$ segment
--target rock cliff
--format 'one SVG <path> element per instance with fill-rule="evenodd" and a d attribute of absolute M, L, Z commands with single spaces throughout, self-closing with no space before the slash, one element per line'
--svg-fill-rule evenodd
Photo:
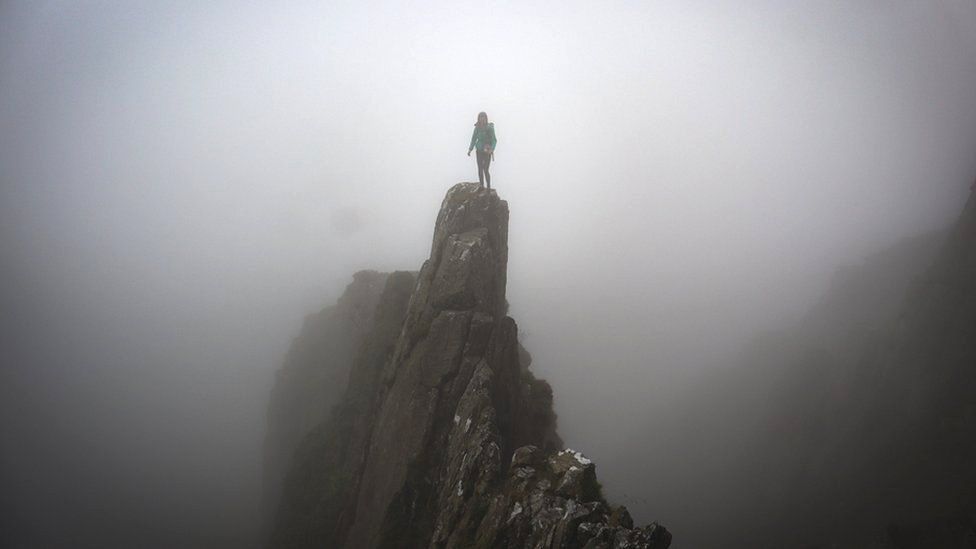
<path fill-rule="evenodd" d="M 508 204 L 495 194 L 472 183 L 460 183 L 449 190 L 438 213 L 430 255 L 417 276 L 398 272 L 388 277 L 369 331 L 354 361 L 347 390 L 333 414 L 303 439 L 288 472 L 270 547 L 402 548 L 406 547 L 667 548 L 671 535 L 658 524 L 635 528 L 625 508 L 610 506 L 602 496 L 593 463 L 577 452 L 562 449 L 556 430 L 551 388 L 528 371 L 528 354 L 519 346 L 516 322 L 507 315 Z"/>
<path fill-rule="evenodd" d="M 868 485 L 870 497 L 855 501 L 866 516 L 884 518 L 890 522 L 888 532 L 893 547 L 973 547 L 976 543 L 976 475 L 972 466 L 976 457 L 976 320 L 976 192 L 972 193 L 931 266 L 909 291 L 884 346 L 866 361 L 860 376 L 861 397 L 852 402 L 842 450 L 861 443 L 866 448 L 851 465 L 850 478 Z M 840 461 L 839 451 L 829 456 Z"/>
<path fill-rule="evenodd" d="M 272 391 L 267 416 L 268 425 L 264 447 L 264 506 L 269 519 L 280 498 L 282 481 L 295 451 L 303 437 L 328 417 L 332 407 L 338 403 L 344 391 L 353 360 L 367 333 L 373 328 L 373 316 L 388 274 L 372 271 L 361 271 L 356 273 L 337 303 L 305 318 L 300 335 L 294 339 L 282 365 L 276 374 L 275 386 Z"/>
<path fill-rule="evenodd" d="M 976 404 L 976 195 L 971 195 L 957 222 L 947 230 L 906 240 L 839 273 L 827 295 L 801 322 L 756 339 L 727 368 L 704 375 L 671 409 L 650 419 L 647 429 L 659 442 L 653 455 L 635 457 L 641 466 L 669 472 L 669 476 L 638 480 L 633 490 L 657 494 L 676 509 L 690 509 L 667 521 L 694 547 L 974 547 L 976 530 Z M 689 490 L 690 486 L 707 486 L 707 490 Z"/>
<path fill-rule="evenodd" d="M 843 547 L 862 547 L 872 539 L 891 547 L 973 547 L 976 542 L 976 477 L 972 465 L 976 457 L 976 331 L 976 194 L 972 194 L 924 273 L 913 280 L 889 328 L 874 348 L 864 354 L 852 373 L 849 394 L 837 402 L 825 442 L 810 454 L 809 465 L 794 494 L 810 503 L 826 523 L 834 524 L 833 545 Z"/>

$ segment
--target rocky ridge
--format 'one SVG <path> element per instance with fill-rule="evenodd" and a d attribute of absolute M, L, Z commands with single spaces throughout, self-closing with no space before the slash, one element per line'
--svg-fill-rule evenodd
<path fill-rule="evenodd" d="M 687 534 L 681 538 L 697 547 L 892 547 L 976 547 L 976 476 L 971 469 L 976 456 L 976 373 L 976 194 L 971 194 L 957 221 L 945 231 L 908 239 L 841 273 L 823 301 L 799 324 L 757 338 L 730 366 L 703 377 L 670 412 L 656 415 L 646 429 L 658 439 L 658 456 L 640 457 L 640 465 L 671 473 L 668 477 L 649 478 L 639 490 L 660 495 L 672 505 L 696 510 L 668 522 Z M 705 485 L 710 489 L 699 495 L 687 487 Z"/>
<path fill-rule="evenodd" d="M 508 204 L 475 183 L 460 183 L 449 190 L 438 213 L 430 255 L 415 279 L 410 273 L 395 273 L 387 279 L 371 328 L 355 360 L 346 393 L 332 415 L 302 440 L 287 476 L 270 547 L 399 547 L 667 548 L 672 535 L 658 524 L 636 529 L 625 508 L 610 506 L 602 496 L 593 463 L 577 452 L 560 449 L 549 385 L 528 372 L 528 356 L 519 344 L 516 323 L 507 314 Z"/>
<path fill-rule="evenodd" d="M 371 271 L 361 271 L 356 273 L 337 303 L 305 318 L 300 335 L 293 340 L 281 367 L 277 372 L 267 412 L 268 427 L 264 444 L 264 505 L 270 515 L 280 498 L 282 483 L 294 453 L 300 442 L 311 430 L 329 417 L 332 407 L 338 403 L 344 392 L 352 363 L 366 335 L 373 328 L 373 317 L 388 274 Z"/>

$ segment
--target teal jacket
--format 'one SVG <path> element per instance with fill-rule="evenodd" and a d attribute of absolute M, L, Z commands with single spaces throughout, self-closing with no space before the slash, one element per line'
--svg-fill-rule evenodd
<path fill-rule="evenodd" d="M 468 151 L 469 152 L 474 149 L 481 151 L 488 147 L 490 151 L 494 151 L 497 141 L 493 123 L 489 122 L 486 127 L 480 127 L 476 125 L 474 129 Z"/>

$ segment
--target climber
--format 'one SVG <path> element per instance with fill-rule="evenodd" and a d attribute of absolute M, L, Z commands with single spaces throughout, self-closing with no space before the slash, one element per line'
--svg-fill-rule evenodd
<path fill-rule="evenodd" d="M 490 180 L 489 167 L 497 141 L 495 134 L 493 123 L 488 122 L 488 118 L 486 112 L 479 112 L 467 153 L 470 157 L 471 150 L 476 148 L 476 154 L 479 179 L 480 184 L 484 187 L 487 182 L 487 188 L 491 190 Z"/>

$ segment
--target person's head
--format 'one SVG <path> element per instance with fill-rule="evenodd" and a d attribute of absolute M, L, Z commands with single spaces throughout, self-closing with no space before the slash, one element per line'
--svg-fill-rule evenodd
<path fill-rule="evenodd" d="M 488 118 L 486 113 L 484 112 L 480 112 L 477 117 L 476 127 L 477 126 L 484 126 L 488 124 Z"/>

